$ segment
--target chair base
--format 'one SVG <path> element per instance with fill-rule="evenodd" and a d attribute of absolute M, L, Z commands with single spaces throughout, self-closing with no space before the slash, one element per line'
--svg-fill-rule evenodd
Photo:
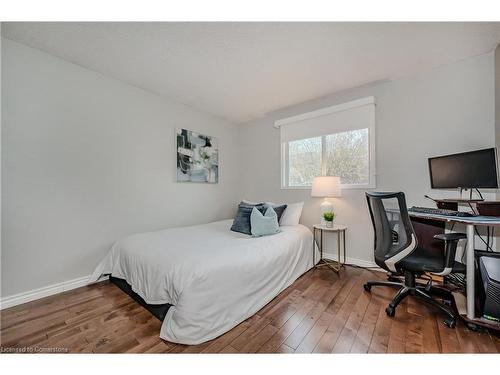
<path fill-rule="evenodd" d="M 401 302 L 405 298 L 410 295 L 418 297 L 424 301 L 440 310 L 445 316 L 444 324 L 450 328 L 454 328 L 456 326 L 457 316 L 451 309 L 447 308 L 444 304 L 440 303 L 430 296 L 431 293 L 436 292 L 436 294 L 442 295 L 442 290 L 436 288 L 420 285 L 416 285 L 415 280 L 415 274 L 405 270 L 405 282 L 403 283 L 392 281 L 370 281 L 364 284 L 364 289 L 368 292 L 370 292 L 373 286 L 386 286 L 398 289 L 398 291 L 389 304 L 385 311 L 388 316 L 393 317 L 395 316 L 396 308 Z"/>

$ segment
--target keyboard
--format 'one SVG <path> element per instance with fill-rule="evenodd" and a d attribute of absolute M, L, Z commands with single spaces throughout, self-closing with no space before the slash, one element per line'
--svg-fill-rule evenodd
<path fill-rule="evenodd" d="M 471 217 L 478 216 L 475 214 L 470 212 L 458 211 L 446 209 L 433 208 L 423 207 L 417 207 L 413 206 L 407 211 L 411 212 L 427 214 L 432 214 L 448 216 L 465 217 Z"/>

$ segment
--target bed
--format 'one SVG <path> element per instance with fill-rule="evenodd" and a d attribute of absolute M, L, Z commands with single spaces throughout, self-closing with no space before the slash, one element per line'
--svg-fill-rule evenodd
<path fill-rule="evenodd" d="M 117 242 L 93 273 L 90 282 L 95 282 L 103 275 L 110 274 L 113 278 L 123 280 L 146 304 L 168 306 L 160 333 L 161 338 L 172 342 L 192 345 L 202 343 L 218 337 L 254 314 L 304 273 L 312 267 L 312 232 L 303 225 L 283 226 L 278 234 L 256 238 L 230 231 L 232 220 L 225 220 L 202 225 L 175 228 L 129 236 Z"/>

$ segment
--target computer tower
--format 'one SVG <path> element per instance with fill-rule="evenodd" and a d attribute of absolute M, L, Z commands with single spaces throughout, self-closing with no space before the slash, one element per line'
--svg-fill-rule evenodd
<path fill-rule="evenodd" d="M 476 283 L 481 289 L 478 294 L 479 304 L 480 310 L 483 317 L 492 320 L 500 321 L 500 253 L 481 251 L 476 251 L 477 270 L 480 281 Z"/>

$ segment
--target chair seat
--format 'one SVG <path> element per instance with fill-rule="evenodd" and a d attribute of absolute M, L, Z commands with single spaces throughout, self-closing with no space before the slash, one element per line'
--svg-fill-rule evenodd
<path fill-rule="evenodd" d="M 418 248 L 408 256 L 398 263 L 396 265 L 397 268 L 404 269 L 415 272 L 424 272 L 439 273 L 444 271 L 445 267 L 445 257 L 441 254 L 437 254 L 427 251 L 420 247 L 416 247 Z M 453 267 L 452 272 L 457 273 L 465 273 L 466 268 L 464 264 L 455 261 Z"/>

